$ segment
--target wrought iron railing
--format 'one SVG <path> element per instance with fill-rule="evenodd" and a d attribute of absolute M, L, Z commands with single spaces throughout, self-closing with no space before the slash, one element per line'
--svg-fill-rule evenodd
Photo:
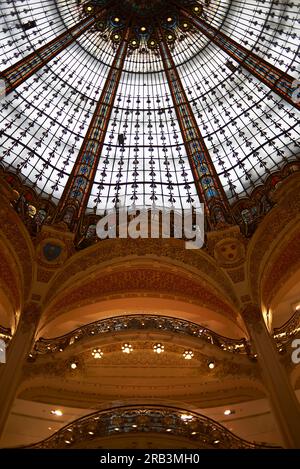
<path fill-rule="evenodd" d="M 105 335 L 113 333 L 129 331 L 151 331 L 170 332 L 182 335 L 196 338 L 216 346 L 225 351 L 234 353 L 245 354 L 252 357 L 253 355 L 251 351 L 250 344 L 245 338 L 239 339 L 233 339 L 224 337 L 204 327 L 192 322 L 172 317 L 153 315 L 138 314 L 136 315 L 125 315 L 101 320 L 81 327 L 61 337 L 50 339 L 41 338 L 36 343 L 32 355 L 39 355 L 59 352 L 72 345 L 88 338 Z"/>
<path fill-rule="evenodd" d="M 273 336 L 277 344 L 278 349 L 283 352 L 295 337 L 298 334 L 300 334 L 300 308 L 294 314 L 288 321 L 278 328 L 274 328 Z"/>
<path fill-rule="evenodd" d="M 173 407 L 149 405 L 136 406 L 119 407 L 97 412 L 81 418 L 69 424 L 50 437 L 43 441 L 29 446 L 35 449 L 50 449 L 85 448 L 86 442 L 105 437 L 111 437 L 122 434 L 127 434 L 155 433 L 172 436 L 193 441 L 196 447 L 200 449 L 222 448 L 227 449 L 260 449 L 275 448 L 268 445 L 252 443 L 238 437 L 216 421 L 197 413 Z M 93 446 L 89 442 L 89 447 Z"/>

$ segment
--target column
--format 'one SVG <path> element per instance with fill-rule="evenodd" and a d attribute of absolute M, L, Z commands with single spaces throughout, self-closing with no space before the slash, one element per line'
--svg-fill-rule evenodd
<path fill-rule="evenodd" d="M 285 369 L 280 361 L 280 357 L 275 342 L 269 333 L 265 324 L 262 313 L 259 306 L 250 304 L 246 307 L 242 314 L 244 320 L 247 327 L 257 354 L 258 363 L 261 369 L 262 376 L 268 395 L 272 410 L 283 439 L 284 443 L 287 448 L 300 448 L 300 406 Z"/>
<path fill-rule="evenodd" d="M 124 64 L 127 52 L 130 32 L 129 27 L 127 27 L 117 51 L 109 72 L 91 122 L 78 155 L 71 174 L 68 180 L 61 198 L 58 205 L 54 221 L 58 221 L 62 220 L 67 223 L 72 231 L 76 231 L 82 216 L 85 212 L 92 188 L 97 169 L 102 152 L 111 114 Z"/>
<path fill-rule="evenodd" d="M 190 11 L 178 6 L 181 15 L 208 38 L 253 75 L 290 104 L 300 110 L 300 105 L 293 97 L 295 93 L 296 85 L 293 85 L 296 79 L 289 75 L 285 72 L 272 65 L 225 34 L 212 26 L 198 16 L 201 12 L 201 6 L 197 13 L 192 10 Z"/>
<path fill-rule="evenodd" d="M 31 304 L 22 312 L 17 329 L 8 347 L 6 358 L 6 363 L 0 365 L 0 437 L 2 436 L 12 406 L 17 393 L 19 384 L 21 379 L 23 366 L 32 348 L 34 342 L 34 338 L 40 316 L 40 309 L 36 305 Z"/>
<path fill-rule="evenodd" d="M 35 73 L 48 63 L 56 56 L 65 49 L 95 24 L 97 18 L 93 16 L 88 16 L 78 23 L 55 38 L 45 45 L 41 47 L 16 63 L 0 73 L 0 79 L 4 80 L 6 84 L 6 93 L 7 95 L 13 91 Z M 102 9 L 98 14 L 102 14 L 106 11 Z"/>
<path fill-rule="evenodd" d="M 175 110 L 192 172 L 200 201 L 204 204 L 208 223 L 212 229 L 219 224 L 226 224 L 231 222 L 231 212 L 227 197 L 218 176 L 203 138 L 181 81 L 163 32 L 158 27 L 158 40 L 160 52 L 172 97 Z"/>

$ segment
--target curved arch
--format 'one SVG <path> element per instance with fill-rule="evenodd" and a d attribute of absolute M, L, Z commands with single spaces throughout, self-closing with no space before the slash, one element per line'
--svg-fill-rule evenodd
<path fill-rule="evenodd" d="M 50 301 L 44 311 L 41 327 L 45 336 L 45 326 L 54 321 L 58 324 L 76 317 L 80 324 L 111 316 L 112 308 L 118 306 L 112 304 L 112 300 L 139 299 L 133 312 L 143 311 L 154 312 L 156 308 L 160 313 L 172 315 L 172 307 L 181 312 L 179 317 L 192 320 L 198 323 L 209 320 L 218 323 L 230 324 L 236 335 L 238 330 L 236 326 L 238 315 L 238 308 L 226 297 L 222 291 L 201 277 L 197 278 L 185 269 L 177 267 L 176 269 L 168 263 L 159 263 L 144 258 L 125 262 L 119 262 L 105 267 L 101 266 L 89 276 L 79 275 L 73 284 L 62 290 Z M 124 313 L 124 306 L 120 305 L 119 313 Z"/>
<path fill-rule="evenodd" d="M 300 230 L 300 194 L 299 190 L 300 178 L 300 173 L 295 173 L 279 186 L 273 196 L 276 203 L 275 207 L 267 214 L 260 224 L 248 246 L 247 257 L 247 276 L 250 291 L 255 302 L 262 303 L 267 306 L 271 296 L 267 294 L 265 289 L 267 272 L 271 265 L 275 265 L 276 255 L 280 257 L 282 254 L 281 262 L 282 264 L 281 273 L 283 269 L 288 277 L 290 269 L 285 265 L 283 251 L 285 247 L 294 265 L 298 263 L 297 255 L 292 255 L 293 250 L 298 252 L 300 248 L 298 237 Z M 274 273 L 277 278 L 276 280 L 270 276 L 268 282 L 275 283 L 270 287 L 274 293 L 281 279 Z M 291 273 L 292 273 L 297 266 L 292 266 Z"/>
<path fill-rule="evenodd" d="M 33 243 L 26 228 L 10 204 L 8 199 L 0 191 L 0 216 L 3 221 L 0 226 L 0 243 L 10 257 L 10 266 L 14 266 L 18 276 L 18 285 L 21 295 L 20 303 L 24 302 L 30 297 L 35 271 L 35 257 Z"/>
<path fill-rule="evenodd" d="M 185 241 L 174 239 L 138 239 L 134 240 L 130 239 L 108 239 L 89 247 L 73 256 L 66 264 L 63 269 L 56 274 L 49 285 L 49 292 L 44 303 L 51 301 L 51 298 L 67 286 L 74 283 L 83 275 L 87 276 L 96 272 L 105 267 L 121 264 L 126 265 L 128 262 L 137 261 L 141 258 L 143 262 L 168 265 L 172 268 L 180 268 L 193 273 L 222 290 L 223 295 L 227 296 L 229 301 L 238 306 L 238 300 L 230 277 L 219 267 L 214 259 L 203 249 L 190 251 L 185 248 Z"/>

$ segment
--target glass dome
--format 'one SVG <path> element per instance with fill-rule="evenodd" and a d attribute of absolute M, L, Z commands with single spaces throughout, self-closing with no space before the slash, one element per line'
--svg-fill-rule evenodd
<path fill-rule="evenodd" d="M 160 18 L 170 20 L 170 30 L 176 40 L 169 46 L 180 79 L 215 168 L 230 204 L 252 192 L 253 188 L 263 183 L 268 175 L 299 156 L 299 115 L 296 109 L 235 61 L 211 40 L 193 26 L 184 32 L 176 23 L 177 8 L 181 6 L 198 5 L 202 8 L 204 20 L 271 64 L 298 79 L 300 70 L 299 59 L 300 5 L 296 2 L 245 0 L 166 1 L 136 2 L 127 0 L 108 5 L 107 17 L 113 30 L 112 15 L 120 13 L 120 19 L 125 22 L 134 16 L 143 24 L 143 18 L 154 18 L 149 28 L 156 28 Z M 24 181 L 42 195 L 58 204 L 81 147 L 116 53 L 116 46 L 110 39 L 110 29 L 105 26 L 90 28 L 1 101 L 1 144 L 0 163 L 21 175 Z M 125 59 L 104 142 L 87 207 L 88 212 L 96 212 L 121 200 L 127 205 L 134 203 L 148 205 L 154 202 L 161 206 L 187 206 L 198 197 L 190 164 L 161 56 L 157 50 L 145 46 L 142 39 L 139 47 L 130 49 Z M 44 0 L 34 3 L 28 0 L 3 1 L 1 20 L 1 69 L 6 69 L 53 39 L 82 20 L 84 5 L 80 0 Z"/>

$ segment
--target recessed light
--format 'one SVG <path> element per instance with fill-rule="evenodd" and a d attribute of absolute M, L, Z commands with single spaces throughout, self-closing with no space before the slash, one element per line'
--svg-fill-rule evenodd
<path fill-rule="evenodd" d="M 132 351 L 133 353 L 133 346 L 130 344 L 127 343 L 123 345 L 122 348 L 123 353 L 130 354 Z"/>
<path fill-rule="evenodd" d="M 210 361 L 208 364 L 209 369 L 214 369 L 215 367 L 215 362 L 214 361 Z"/>
<path fill-rule="evenodd" d="M 97 349 L 93 349 L 92 354 L 92 356 L 96 359 L 101 359 L 103 357 L 103 353 L 101 349 L 99 348 Z"/>
<path fill-rule="evenodd" d="M 58 409 L 54 409 L 56 410 L 51 410 L 51 414 L 55 415 L 56 416 L 62 416 L 63 414 L 62 410 Z"/>
<path fill-rule="evenodd" d="M 232 414 L 232 411 L 230 409 L 226 409 L 224 412 L 224 415 L 227 416 Z"/>
<path fill-rule="evenodd" d="M 75 370 L 77 367 L 77 366 L 76 362 L 72 362 L 70 365 L 71 369 Z"/>
<path fill-rule="evenodd" d="M 162 343 L 156 343 L 158 344 L 154 344 L 153 349 L 154 352 L 158 354 L 160 354 L 164 352 L 164 345 L 160 344 Z"/>
<path fill-rule="evenodd" d="M 186 350 L 183 354 L 184 359 L 189 360 L 191 360 L 192 359 L 194 355 L 193 351 L 189 350 Z"/>
<path fill-rule="evenodd" d="M 182 414 L 181 417 L 182 420 L 186 422 L 191 421 L 193 418 L 193 416 L 186 414 Z"/>

